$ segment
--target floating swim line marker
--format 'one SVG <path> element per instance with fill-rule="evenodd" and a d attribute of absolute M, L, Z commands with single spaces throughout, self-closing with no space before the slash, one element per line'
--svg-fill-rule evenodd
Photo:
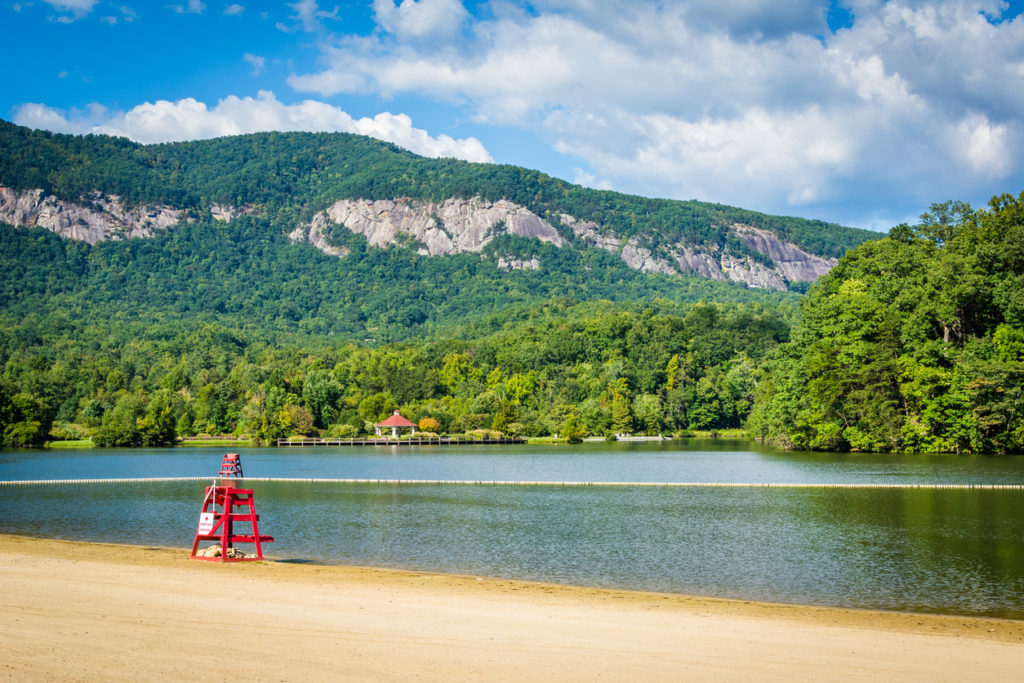
<path fill-rule="evenodd" d="M 952 489 L 995 490 L 1024 490 L 1024 484 L 958 484 L 936 483 L 751 483 L 729 482 L 675 482 L 569 481 L 484 480 L 384 479 L 352 478 L 305 478 L 245 477 L 244 482 L 327 483 L 342 484 L 498 486 L 519 487 L 533 486 L 556 487 L 612 487 L 683 488 L 776 488 L 791 489 Z M 6 480 L 0 482 L 0 486 L 62 484 L 60 485 L 209 481 L 210 477 L 199 477 L 109 478 L 105 479 Z"/>

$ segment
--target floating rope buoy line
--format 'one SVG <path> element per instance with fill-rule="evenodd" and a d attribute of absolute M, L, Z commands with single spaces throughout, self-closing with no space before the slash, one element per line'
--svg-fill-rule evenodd
<path fill-rule="evenodd" d="M 639 482 L 617 481 L 541 481 L 519 480 L 470 480 L 326 478 L 244 477 L 245 482 L 263 482 L 392 485 L 441 485 L 525 487 L 529 486 L 560 487 L 612 487 L 629 488 L 636 487 L 659 488 L 741 488 L 820 489 L 903 489 L 1024 490 L 1024 484 L 962 484 L 940 483 L 750 483 L 728 482 Z M 62 485 L 209 481 L 209 476 L 183 477 L 25 480 L 0 480 L 0 486 L 33 485 Z"/>

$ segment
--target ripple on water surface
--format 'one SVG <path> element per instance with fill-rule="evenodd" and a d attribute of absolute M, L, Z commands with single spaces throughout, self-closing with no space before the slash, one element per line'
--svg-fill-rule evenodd
<path fill-rule="evenodd" d="M 761 600 L 1024 618 L 1024 492 L 914 489 L 760 489 L 352 484 L 255 482 L 254 487 L 263 530 L 278 539 L 265 550 L 272 555 L 291 559 L 390 567 Z M 21 485 L 0 488 L 0 531 L 66 538 L 187 547 L 191 543 L 204 487 L 202 481 L 141 484 Z"/>

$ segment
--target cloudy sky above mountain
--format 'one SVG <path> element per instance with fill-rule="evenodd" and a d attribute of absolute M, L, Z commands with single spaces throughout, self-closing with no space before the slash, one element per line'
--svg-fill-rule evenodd
<path fill-rule="evenodd" d="M 0 5 L 0 48 L 5 68 L 0 115 L 19 124 L 63 132 L 104 132 L 147 142 L 194 139 L 262 130 L 346 131 L 384 138 L 423 155 L 517 164 L 592 186 L 651 196 L 709 201 L 884 230 L 901 221 L 912 221 L 935 200 L 963 199 L 982 206 L 993 194 L 1024 191 L 1024 21 L 1019 4 L 992 0 L 772 0 L 660 0 L 559 0 L 464 2 L 457 0 L 301 0 L 294 2 L 35 0 Z"/>

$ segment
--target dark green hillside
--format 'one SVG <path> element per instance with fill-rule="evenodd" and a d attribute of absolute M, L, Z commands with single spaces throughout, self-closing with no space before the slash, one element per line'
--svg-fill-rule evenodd
<path fill-rule="evenodd" d="M 75 311 L 74 324 L 87 325 L 101 321 L 215 322 L 265 338 L 340 338 L 379 343 L 425 335 L 440 335 L 475 318 L 559 296 L 582 300 L 695 302 L 703 300 L 791 304 L 793 296 L 698 278 L 651 276 L 632 270 L 612 254 L 598 249 L 560 249 L 532 240 L 504 236 L 489 244 L 486 253 L 510 253 L 540 258 L 542 269 L 503 271 L 476 253 L 429 258 L 403 248 L 370 249 L 363 238 L 338 229 L 334 240 L 352 251 L 344 260 L 324 255 L 308 245 L 290 245 L 285 236 L 302 219 L 340 197 L 388 198 L 405 195 L 437 200 L 452 196 L 505 197 L 540 211 L 602 217 L 617 224 L 628 219 L 628 230 L 705 241 L 725 239 L 717 226 L 732 211 L 737 219 L 798 232 L 813 222 L 774 218 L 708 204 L 654 200 L 583 189 L 522 168 L 420 158 L 384 142 L 353 135 L 267 133 L 187 143 L 143 146 L 113 137 L 57 135 L 0 122 L 0 184 L 19 189 L 41 188 L 64 199 L 88 202 L 93 189 L 122 196 L 129 203 L 163 203 L 196 209 L 192 221 L 150 238 L 85 245 L 38 230 L 0 228 L 0 266 L 12 276 L 0 281 L 0 313 L 11 322 L 7 333 L 15 335 L 27 320 Z M 258 206 L 257 214 L 224 223 L 208 219 L 208 207 L 215 203 Z M 858 231 L 828 227 L 815 237 L 834 252 L 862 238 Z"/>
<path fill-rule="evenodd" d="M 690 245 L 718 244 L 742 255 L 749 252 L 741 243 L 728 241 L 724 227 L 739 222 L 766 229 L 810 252 L 824 256 L 837 256 L 878 234 L 811 220 L 777 217 L 721 205 L 692 201 L 659 200 L 579 187 L 529 169 L 505 165 L 471 163 L 449 159 L 427 159 L 375 139 L 347 134 L 263 133 L 183 143 L 141 145 L 105 135 L 70 136 L 31 130 L 0 121 L 0 184 L 19 189 L 42 189 L 68 200 L 76 200 L 95 190 L 119 195 L 129 203 L 156 202 L 183 208 L 207 208 L 213 203 L 262 206 L 278 227 L 285 227 L 341 198 L 385 199 L 408 197 L 440 201 L 447 198 L 481 196 L 491 200 L 508 199 L 554 221 L 561 212 L 593 221 L 624 236 L 641 236 L 653 246 L 681 241 Z"/>
<path fill-rule="evenodd" d="M 325 255 L 307 245 L 292 245 L 262 217 L 243 217 L 226 224 L 210 220 L 189 223 L 151 238 L 89 244 L 63 239 L 45 230 L 16 228 L 0 224 L 0 267 L 8 276 L 0 280 L 0 317 L 8 334 L 20 334 L 29 319 L 70 315 L 76 326 L 101 325 L 106 322 L 178 320 L 185 326 L 208 321 L 247 331 L 263 339 L 332 338 L 379 343 L 426 335 L 439 336 L 478 317 L 494 314 L 518 304 L 532 304 L 560 296 L 583 300 L 694 302 L 704 300 L 761 302 L 789 307 L 797 295 L 760 290 L 699 278 L 648 276 L 627 267 L 620 259 L 598 249 L 581 252 L 540 244 L 530 245 L 544 256 L 541 270 L 500 271 L 492 261 L 474 253 L 430 258 L 402 248 L 370 249 L 362 237 L 350 234 L 346 245 L 353 251 L 343 259 Z"/>

